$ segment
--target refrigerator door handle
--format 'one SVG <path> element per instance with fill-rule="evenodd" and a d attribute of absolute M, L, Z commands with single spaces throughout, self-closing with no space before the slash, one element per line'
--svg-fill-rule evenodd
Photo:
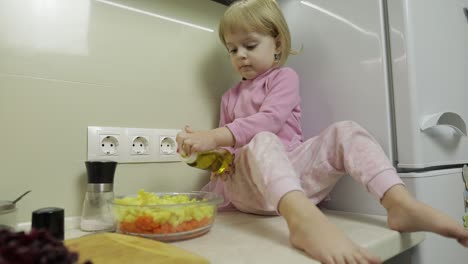
<path fill-rule="evenodd" d="M 427 115 L 423 117 L 420 127 L 421 131 L 425 132 L 427 130 L 439 126 L 448 126 L 454 129 L 456 133 L 462 136 L 467 136 L 466 124 L 462 117 L 456 113 L 452 112 L 441 112 L 438 113 Z"/>
<path fill-rule="evenodd" d="M 462 169 L 462 176 L 464 183 L 465 187 L 464 194 L 464 202 L 465 214 L 463 217 L 463 224 L 465 228 L 468 228 L 468 166 L 466 165 L 464 165 Z"/>
<path fill-rule="evenodd" d="M 465 184 L 465 189 L 468 193 L 468 166 L 466 165 L 464 165 L 462 169 L 462 177 Z M 468 197 L 466 197 L 467 198 L 468 200 Z"/>

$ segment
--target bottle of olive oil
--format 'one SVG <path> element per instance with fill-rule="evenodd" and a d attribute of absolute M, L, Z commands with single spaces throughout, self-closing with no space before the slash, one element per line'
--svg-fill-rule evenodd
<path fill-rule="evenodd" d="M 190 166 L 201 169 L 205 170 L 209 170 L 218 174 L 222 174 L 226 169 L 228 169 L 233 160 L 233 155 L 228 151 L 222 153 L 218 151 L 214 150 L 212 151 L 203 152 L 197 153 L 193 153 L 188 157 L 181 153 L 181 159 L 185 162 Z"/>

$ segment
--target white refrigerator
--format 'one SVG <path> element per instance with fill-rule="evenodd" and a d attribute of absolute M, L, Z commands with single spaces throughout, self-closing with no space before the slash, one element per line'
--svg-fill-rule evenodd
<path fill-rule="evenodd" d="M 303 128 L 306 138 L 314 136 L 333 122 L 344 120 L 353 120 L 365 127 L 379 142 L 411 192 L 419 199 L 443 211 L 462 223 L 466 210 L 462 166 L 468 163 L 468 141 L 466 123 L 468 119 L 468 0 L 306 0 L 279 0 L 291 30 L 294 49 L 303 51 L 299 54 L 291 56 L 288 65 L 296 69 L 300 76 L 303 113 Z M 408 262 L 425 264 L 440 263 L 468 263 L 468 251 L 452 240 L 428 234 L 425 241 L 411 252 Z M 325 205 L 329 208 L 348 211 L 379 214 L 386 214 L 379 204 L 348 176 L 338 183 Z"/>

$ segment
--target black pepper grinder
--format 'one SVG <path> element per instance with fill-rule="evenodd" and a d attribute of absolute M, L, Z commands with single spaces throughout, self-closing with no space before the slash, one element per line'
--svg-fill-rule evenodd
<path fill-rule="evenodd" d="M 86 195 L 83 204 L 80 228 L 84 231 L 114 231 L 114 222 L 111 210 L 111 203 L 114 199 L 113 186 L 114 174 L 117 166 L 117 162 L 104 160 L 97 160 L 93 161 L 85 161 L 88 177 L 88 182 Z"/>

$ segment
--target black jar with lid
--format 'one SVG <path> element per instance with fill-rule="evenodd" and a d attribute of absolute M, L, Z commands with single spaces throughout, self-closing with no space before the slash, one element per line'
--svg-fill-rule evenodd
<path fill-rule="evenodd" d="M 31 227 L 34 229 L 45 230 L 51 234 L 54 237 L 60 240 L 64 240 L 64 209 L 55 207 L 46 207 L 33 211 L 32 216 L 32 223 Z"/>

